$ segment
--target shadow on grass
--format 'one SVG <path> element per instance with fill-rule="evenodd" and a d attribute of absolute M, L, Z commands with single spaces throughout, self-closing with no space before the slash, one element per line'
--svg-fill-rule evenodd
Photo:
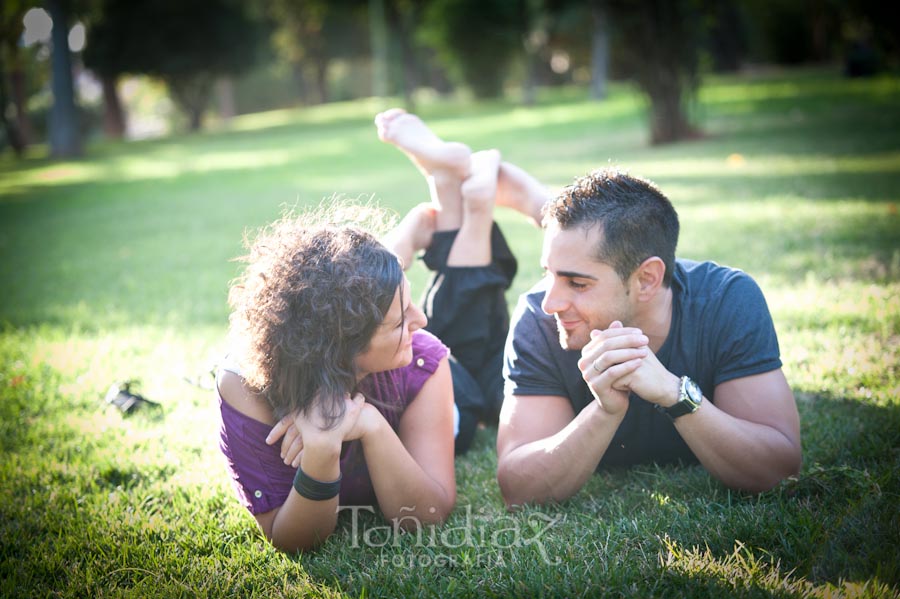
<path fill-rule="evenodd" d="M 656 181 L 664 191 L 674 186 L 690 190 L 700 190 L 697 194 L 685 193 L 679 194 L 677 206 L 706 207 L 719 207 L 733 205 L 749 207 L 773 199 L 792 197 L 828 204 L 834 201 L 863 201 L 896 206 L 893 212 L 895 226 L 900 226 L 900 219 L 897 215 L 898 201 L 896 191 L 900 183 L 900 159 L 897 169 L 874 169 L 857 172 L 848 172 L 851 167 L 834 169 L 825 165 L 822 172 L 811 172 L 802 175 L 797 173 L 773 173 L 743 174 L 738 170 L 726 175 L 679 175 L 667 174 L 659 176 Z"/>
<path fill-rule="evenodd" d="M 512 594 L 563 596 L 590 591 L 617 594 L 740 596 L 794 596 L 817 592 L 855 592 L 853 583 L 879 597 L 900 585 L 900 563 L 894 541 L 900 531 L 896 501 L 900 488 L 896 475 L 900 424 L 900 406 L 879 407 L 839 399 L 817 398 L 814 417 L 804 410 L 805 444 L 818 447 L 807 453 L 804 472 L 760 496 L 729 491 L 709 476 L 701 467 L 640 467 L 595 475 L 581 492 L 568 501 L 507 514 L 494 493 L 482 493 L 485 473 L 495 466 L 493 455 L 487 464 L 479 444 L 489 449 L 496 434 L 489 430 L 480 432 L 475 454 L 458 459 L 460 497 L 488 497 L 488 502 L 460 503 L 437 537 L 391 536 L 389 525 L 375 515 L 363 514 L 354 522 L 347 515 L 321 552 L 299 558 L 314 579 L 337 582 L 345 593 L 356 594 L 401 588 L 411 593 L 450 588 L 450 596 L 477 593 L 489 596 Z M 518 544 L 501 541 L 495 534 L 520 534 Z M 524 541 L 544 526 L 539 544 Z M 475 532 L 469 540 L 460 536 L 466 529 Z M 446 538 L 439 536 L 442 530 L 457 531 Z M 831 440 L 846 448 L 835 452 Z"/>

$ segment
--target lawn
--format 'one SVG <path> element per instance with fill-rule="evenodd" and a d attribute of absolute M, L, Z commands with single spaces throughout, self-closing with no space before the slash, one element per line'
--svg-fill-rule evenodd
<path fill-rule="evenodd" d="M 387 596 L 899 596 L 900 581 L 900 78 L 846 80 L 826 72 L 792 71 L 708 79 L 691 111 L 708 135 L 700 141 L 648 148 L 642 101 L 627 87 L 617 85 L 604 103 L 588 102 L 582 89 L 547 91 L 535 106 L 437 101 L 420 106 L 421 113 L 440 135 L 480 148 L 493 147 L 555 189 L 594 167 L 613 163 L 656 181 L 678 208 L 682 223 L 679 256 L 727 263 L 753 274 L 765 292 L 778 330 L 785 372 L 794 390 L 802 419 L 804 466 L 799 476 L 758 497 L 730 492 L 699 468 L 646 467 L 597 475 L 572 499 L 562 504 L 506 513 L 495 480 L 494 429 L 479 430 L 473 451 L 457 461 L 458 506 L 445 527 L 402 536 L 369 512 L 345 513 L 336 532 L 316 554 L 284 555 L 270 548 L 232 493 L 216 443 L 215 408 L 208 372 L 225 348 L 228 283 L 238 273 L 243 235 L 291 210 L 336 197 L 373 199 L 398 213 L 427 198 L 427 186 L 400 153 L 376 141 L 371 119 L 385 104 L 371 100 L 241 117 L 218 132 L 125 144 L 94 142 L 85 160 L 53 163 L 36 152 L 25 161 L 0 160 L 0 597 Z M 541 233 L 515 214 L 498 215 L 521 263 L 509 302 L 538 279 Z M 139 380 L 139 391 L 161 406 L 126 418 L 102 400 L 111 382 Z M 423 289 L 424 272 L 414 269 L 413 288 Z"/>

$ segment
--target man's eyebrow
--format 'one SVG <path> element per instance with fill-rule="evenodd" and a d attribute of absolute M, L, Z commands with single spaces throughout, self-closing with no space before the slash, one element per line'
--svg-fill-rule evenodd
<path fill-rule="evenodd" d="M 599 280 L 596 276 L 581 273 L 573 271 L 558 271 L 555 276 L 570 278 L 579 278 L 593 280 Z"/>

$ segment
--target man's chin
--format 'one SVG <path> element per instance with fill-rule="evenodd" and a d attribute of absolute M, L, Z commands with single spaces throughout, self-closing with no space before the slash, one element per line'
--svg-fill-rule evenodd
<path fill-rule="evenodd" d="M 587 344 L 588 339 L 577 331 L 568 331 L 564 329 L 559 329 L 559 341 L 561 346 L 564 350 L 579 351 Z"/>

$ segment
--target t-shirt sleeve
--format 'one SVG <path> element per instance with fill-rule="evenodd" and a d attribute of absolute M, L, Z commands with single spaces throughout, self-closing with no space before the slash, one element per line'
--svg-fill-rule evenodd
<path fill-rule="evenodd" d="M 518 395 L 539 395 L 568 396 L 566 388 L 560 377 L 562 369 L 554 363 L 554 352 L 551 343 L 559 344 L 556 339 L 549 338 L 550 330 L 542 324 L 527 296 L 522 296 L 514 312 L 504 351 L 504 392 L 505 396 Z"/>
<path fill-rule="evenodd" d="M 410 401 L 418 395 L 425 383 L 436 371 L 441 361 L 449 354 L 449 350 L 437 337 L 425 330 L 418 330 L 413 335 L 413 359 L 409 366 L 405 368 L 404 378 L 405 386 L 405 397 Z"/>
<path fill-rule="evenodd" d="M 763 294 L 756 282 L 743 272 L 737 272 L 724 287 L 715 319 L 710 320 L 716 324 L 708 333 L 716 342 L 715 354 L 717 365 L 714 376 L 714 385 L 738 378 L 764 373 L 781 367 L 780 352 L 773 321 Z"/>
<path fill-rule="evenodd" d="M 282 505 L 289 494 L 296 469 L 284 464 L 280 456 L 280 442 L 270 446 L 264 442 L 272 427 L 242 414 L 218 396 L 221 418 L 219 446 L 226 459 L 226 466 L 232 480 L 239 501 L 254 515 L 266 512 Z"/>

